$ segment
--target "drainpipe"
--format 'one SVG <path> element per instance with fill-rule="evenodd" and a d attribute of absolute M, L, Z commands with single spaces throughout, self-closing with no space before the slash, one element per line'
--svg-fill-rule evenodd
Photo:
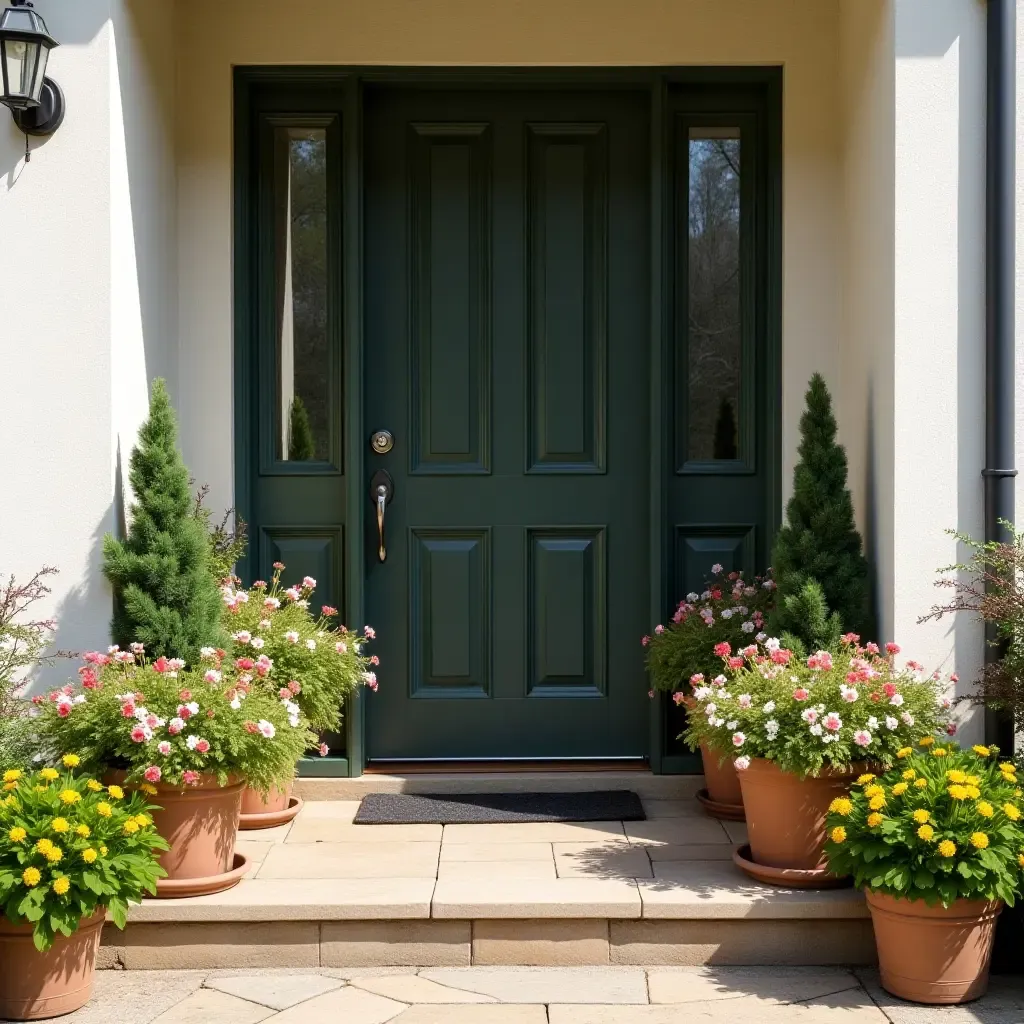
<path fill-rule="evenodd" d="M 989 0 L 987 14 L 986 232 L 986 406 L 985 413 L 986 453 L 983 471 L 985 541 L 1008 541 L 1009 534 L 999 521 L 1015 521 L 1015 511 L 1015 255 L 1016 0 Z M 986 739 L 1007 751 L 1013 750 L 1014 722 L 987 709 L 985 723 Z M 987 644 L 985 652 L 986 663 L 997 660 L 1000 652 L 993 644 Z"/>

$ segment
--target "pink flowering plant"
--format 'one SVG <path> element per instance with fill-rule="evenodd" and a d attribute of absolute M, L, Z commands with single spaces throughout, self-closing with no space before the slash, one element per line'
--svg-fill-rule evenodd
<path fill-rule="evenodd" d="M 653 689 L 668 692 L 683 692 L 692 675 L 700 673 L 710 677 L 716 675 L 722 660 L 715 650 L 724 642 L 737 649 L 751 642 L 762 630 L 774 603 L 775 587 L 770 572 L 747 582 L 741 572 L 724 573 L 722 565 L 716 563 L 702 593 L 690 592 L 678 605 L 668 625 L 657 625 L 652 636 L 645 636 L 642 641 L 647 650 L 646 662 Z"/>
<path fill-rule="evenodd" d="M 274 672 L 269 657 L 230 660 L 222 650 L 212 651 L 198 669 L 187 669 L 183 660 L 162 657 L 149 662 L 140 643 L 128 651 L 88 652 L 77 683 L 33 698 L 43 750 L 76 750 L 84 770 L 98 774 L 110 769 L 124 770 L 128 781 L 150 787 L 160 783 L 175 787 L 197 785 L 205 777 L 215 777 L 221 786 L 237 776 L 261 794 L 292 779 L 296 761 L 315 738 L 298 706 L 261 683 Z"/>
<path fill-rule="evenodd" d="M 377 655 L 367 655 L 365 647 L 376 635 L 368 625 L 358 634 L 336 623 L 337 609 L 324 605 L 317 616 L 309 608 L 317 580 L 308 576 L 292 586 L 282 587 L 283 564 L 276 562 L 270 584 L 257 580 L 249 590 L 239 588 L 237 578 L 228 579 L 222 589 L 224 604 L 224 624 L 231 639 L 230 656 L 236 663 L 269 658 L 274 666 L 273 674 L 257 678 L 256 682 L 271 689 L 278 698 L 294 701 L 315 731 L 338 732 L 345 699 L 361 685 L 377 690 Z"/>
<path fill-rule="evenodd" d="M 956 725 L 946 723 L 949 701 L 941 698 L 939 678 L 925 675 L 922 665 L 912 661 L 897 665 L 898 645 L 888 643 L 883 652 L 874 642 L 861 646 L 855 634 L 845 634 L 837 652 L 818 651 L 801 661 L 775 638 L 759 639 L 737 650 L 724 640 L 717 648 L 721 669 L 712 679 L 698 673 L 690 680 L 694 704 L 684 736 L 694 750 L 703 741 L 714 749 L 732 752 L 738 769 L 745 769 L 754 757 L 773 761 L 784 771 L 803 777 L 816 775 L 826 768 L 846 770 L 853 764 L 867 762 L 888 768 L 899 752 L 920 737 L 943 730 L 952 736 Z"/>

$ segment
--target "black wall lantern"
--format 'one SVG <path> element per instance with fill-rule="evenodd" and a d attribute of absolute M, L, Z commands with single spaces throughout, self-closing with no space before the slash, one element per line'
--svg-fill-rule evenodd
<path fill-rule="evenodd" d="M 27 135 L 45 136 L 54 132 L 63 121 L 65 110 L 64 96 L 57 83 L 45 75 L 50 50 L 59 45 L 49 33 L 43 19 L 34 9 L 31 0 L 10 0 L 11 5 L 0 16 L 0 102 L 11 110 L 15 123 Z"/>

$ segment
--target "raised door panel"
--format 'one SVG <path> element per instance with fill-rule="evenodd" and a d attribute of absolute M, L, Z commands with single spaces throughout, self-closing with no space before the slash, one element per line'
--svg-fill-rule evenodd
<path fill-rule="evenodd" d="M 692 591 L 701 592 L 704 588 L 704 583 L 712 574 L 712 566 L 721 564 L 724 573 L 744 571 L 749 579 L 754 570 L 756 528 L 750 524 L 728 525 L 683 524 L 676 527 L 675 592 L 680 600 L 685 593 Z"/>
<path fill-rule="evenodd" d="M 490 364 L 491 328 L 490 274 L 490 133 L 487 123 L 427 124 L 410 125 L 409 193 L 411 242 L 410 437 L 410 469 L 419 474 L 489 473 L 491 400 Z"/>
<path fill-rule="evenodd" d="M 268 580 L 272 574 L 276 563 L 282 563 L 286 568 L 284 583 L 288 585 L 301 581 L 306 575 L 317 581 L 316 600 L 329 602 L 335 594 L 339 600 L 343 594 L 343 548 L 341 528 L 331 528 L 284 526 L 264 526 L 260 532 L 258 571 Z"/>
<path fill-rule="evenodd" d="M 608 203 L 607 184 L 607 132 L 604 124 L 529 124 L 527 130 L 528 380 L 528 471 L 535 473 L 602 473 L 606 470 L 607 272 Z"/>

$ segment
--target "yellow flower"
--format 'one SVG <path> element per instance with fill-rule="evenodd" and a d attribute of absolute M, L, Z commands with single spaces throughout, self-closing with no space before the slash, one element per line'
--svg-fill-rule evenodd
<path fill-rule="evenodd" d="M 908 784 L 905 782 L 901 782 L 894 785 L 892 789 L 893 796 L 901 796 L 908 790 Z"/>
<path fill-rule="evenodd" d="M 1021 813 L 1019 809 L 1015 805 L 1008 803 L 1003 805 L 1002 809 L 1004 813 L 1010 820 L 1015 821 L 1019 820 Z"/>
<path fill-rule="evenodd" d="M 946 772 L 946 776 L 951 782 L 959 784 L 964 784 L 967 778 L 965 773 L 962 771 L 954 769 Z"/>
<path fill-rule="evenodd" d="M 884 793 L 884 788 L 880 785 L 878 783 L 868 786 L 864 790 L 864 795 L 869 798 L 879 795 Z"/>
<path fill-rule="evenodd" d="M 130 835 L 139 831 L 139 826 L 133 817 L 127 820 L 126 820 L 123 826 L 123 830 L 126 835 Z"/>
<path fill-rule="evenodd" d="M 69 823 L 64 817 L 57 817 L 52 820 L 51 827 L 53 831 L 59 834 L 67 832 L 69 828 Z"/>
<path fill-rule="evenodd" d="M 5 798 L 3 802 L 6 806 L 13 808 L 18 808 L 18 803 L 16 797 L 12 794 Z"/>
<path fill-rule="evenodd" d="M 41 854 L 46 855 L 49 851 L 53 849 L 53 844 L 51 840 L 45 838 L 38 841 L 35 848 Z"/>
<path fill-rule="evenodd" d="M 929 747 L 935 743 L 934 737 L 926 736 L 919 740 L 919 745 L 923 747 Z"/>
<path fill-rule="evenodd" d="M 70 880 L 66 877 L 62 876 L 55 879 L 52 887 L 54 892 L 58 895 L 64 895 L 70 890 Z"/>
<path fill-rule="evenodd" d="M 842 826 L 837 826 L 830 831 L 831 838 L 833 842 L 838 844 L 844 842 L 847 836 L 846 829 Z"/>
<path fill-rule="evenodd" d="M 940 757 L 946 757 L 948 753 L 947 748 L 936 747 L 932 752 L 933 756 Z"/>
<path fill-rule="evenodd" d="M 77 835 L 83 838 L 88 838 L 91 834 L 91 830 L 89 826 L 83 823 L 78 825 L 75 830 Z"/>
<path fill-rule="evenodd" d="M 856 782 L 861 785 L 865 785 L 877 777 L 871 773 L 864 773 L 857 778 Z"/>
<path fill-rule="evenodd" d="M 977 786 L 971 785 L 965 786 L 967 793 L 968 797 L 973 799 L 977 799 L 981 796 L 980 790 Z"/>
<path fill-rule="evenodd" d="M 21 827 L 15 826 L 8 833 L 8 839 L 13 843 L 20 843 L 27 837 L 27 833 L 25 829 Z"/>
<path fill-rule="evenodd" d="M 910 756 L 913 752 L 912 748 L 908 747 L 904 747 L 897 751 L 896 757 L 902 759 Z"/>
<path fill-rule="evenodd" d="M 49 787 L 45 785 L 40 785 L 38 784 L 34 786 L 34 792 L 47 792 Z"/>
<path fill-rule="evenodd" d="M 979 756 L 986 757 L 990 755 L 990 749 L 986 746 L 978 745 L 974 745 L 972 748 L 973 752 L 979 755 Z"/>
<path fill-rule="evenodd" d="M 916 780 L 914 784 L 915 788 L 922 789 L 927 787 L 928 783 L 927 779 L 921 778 Z"/>
<path fill-rule="evenodd" d="M 867 816 L 866 820 L 869 827 L 875 827 L 882 823 L 884 816 L 876 811 Z"/>
<path fill-rule="evenodd" d="M 118 800 L 123 799 L 124 795 L 124 791 L 121 787 L 114 785 L 110 785 L 107 790 L 108 793 L 113 799 Z"/>
<path fill-rule="evenodd" d="M 94 863 L 97 859 L 98 854 L 96 850 L 90 847 L 82 851 L 82 859 L 88 864 Z"/>
<path fill-rule="evenodd" d="M 978 813 L 982 816 L 988 818 L 993 816 L 994 810 L 991 804 L 985 801 L 979 801 L 977 805 L 976 805 Z"/>
<path fill-rule="evenodd" d="M 1023 869 L 1024 867 L 1024 853 L 1018 855 L 1018 863 Z"/>
<path fill-rule="evenodd" d="M 15 782 L 23 777 L 23 772 L 18 769 L 8 769 L 3 776 L 3 782 L 8 783 Z"/>
<path fill-rule="evenodd" d="M 107 847 L 105 845 L 101 845 L 100 848 L 100 855 L 102 856 L 106 856 L 108 851 Z"/>
<path fill-rule="evenodd" d="M 838 797 L 832 801 L 829 807 L 830 812 L 846 816 L 850 814 L 852 810 L 852 803 L 848 798 L 842 797 Z"/>
<path fill-rule="evenodd" d="M 948 787 L 948 793 L 951 798 L 955 800 L 964 800 L 968 798 L 968 791 L 966 787 L 958 784 L 953 784 Z"/>
<path fill-rule="evenodd" d="M 980 777 L 973 775 L 968 775 L 966 778 L 966 783 L 969 785 L 976 786 L 980 785 Z"/>
<path fill-rule="evenodd" d="M 76 791 L 71 789 L 65 789 L 60 794 L 60 800 L 66 805 L 72 805 L 82 800 L 81 794 Z"/>
<path fill-rule="evenodd" d="M 28 887 L 35 887 L 41 880 L 41 873 L 36 867 L 27 867 L 22 874 L 22 882 Z"/>
<path fill-rule="evenodd" d="M 49 863 L 59 863 L 63 856 L 63 852 L 61 848 L 54 845 L 44 856 Z"/>
<path fill-rule="evenodd" d="M 884 795 L 880 794 L 873 797 L 869 802 L 869 808 L 874 811 L 878 811 L 886 806 L 886 800 Z"/>
<path fill-rule="evenodd" d="M 109 818 L 112 813 L 112 809 L 109 803 L 102 802 L 97 805 L 96 811 L 100 816 Z"/>
<path fill-rule="evenodd" d="M 938 844 L 937 848 L 940 855 L 948 858 L 954 856 L 957 850 L 955 843 L 949 840 L 944 840 Z"/>
<path fill-rule="evenodd" d="M 930 812 L 923 808 L 921 809 L 916 809 L 913 813 L 912 817 L 915 822 L 921 824 L 927 823 L 930 818 Z"/>
<path fill-rule="evenodd" d="M 902 773 L 902 778 L 906 780 L 911 780 L 915 779 L 917 774 L 915 769 L 909 768 Z"/>
<path fill-rule="evenodd" d="M 153 796 L 157 795 L 158 791 L 156 787 L 149 783 L 144 783 L 139 786 L 139 788 L 142 792 L 148 795 Z"/>
<path fill-rule="evenodd" d="M 934 830 L 932 826 L 928 824 L 923 824 L 917 829 L 917 834 L 919 838 L 925 841 L 931 841 L 934 836 Z"/>
<path fill-rule="evenodd" d="M 136 815 L 134 819 L 141 829 L 152 824 L 152 819 L 147 814 L 141 813 Z"/>
<path fill-rule="evenodd" d="M 103 785 L 95 779 L 89 779 L 86 785 L 88 789 L 92 792 L 99 792 L 103 790 Z"/>
<path fill-rule="evenodd" d="M 80 762 L 80 757 L 75 754 L 67 754 L 62 757 L 62 762 L 66 767 L 71 768 L 79 766 Z"/>
<path fill-rule="evenodd" d="M 59 776 L 59 773 L 53 768 L 48 767 L 41 770 L 40 777 L 48 782 L 56 780 Z"/>
<path fill-rule="evenodd" d="M 989 838 L 984 832 L 974 832 L 971 836 L 971 841 L 972 845 L 979 849 L 984 849 L 988 847 L 989 843 Z"/>
<path fill-rule="evenodd" d="M 9 792 L 18 789 L 18 784 L 15 780 L 10 782 L 4 783 L 3 789 Z"/>

